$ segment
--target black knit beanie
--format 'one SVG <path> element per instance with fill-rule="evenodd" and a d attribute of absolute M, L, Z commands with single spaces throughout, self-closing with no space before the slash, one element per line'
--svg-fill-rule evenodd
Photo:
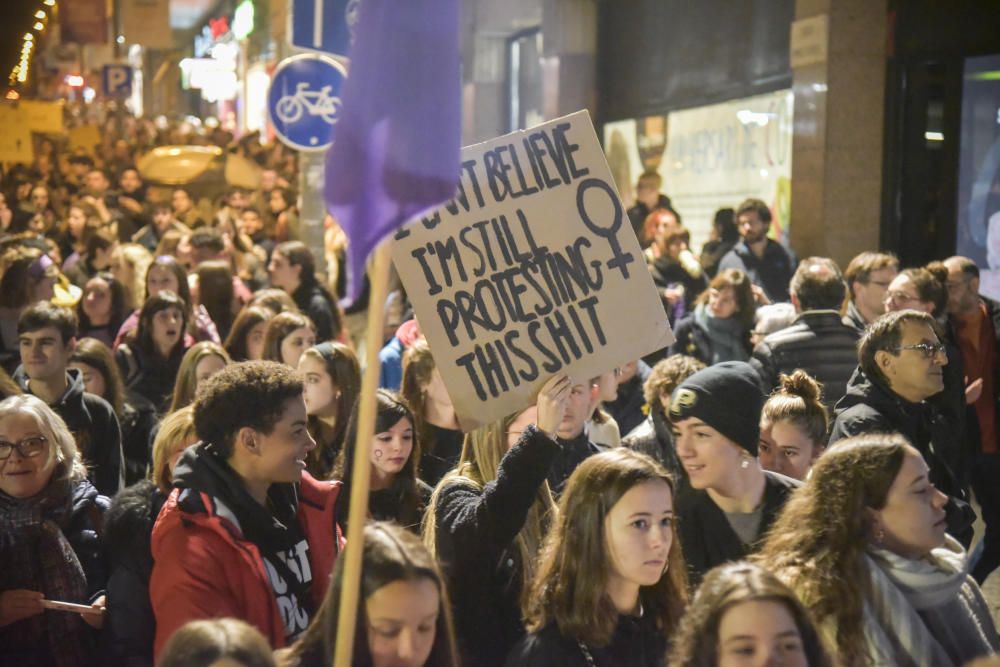
<path fill-rule="evenodd" d="M 731 361 L 717 364 L 703 369 L 684 380 L 673 392 L 670 403 L 669 416 L 672 423 L 693 417 L 699 419 L 756 457 L 758 449 L 760 416 L 765 401 L 765 397 L 758 383 L 758 376 L 751 366 L 744 362 Z"/>

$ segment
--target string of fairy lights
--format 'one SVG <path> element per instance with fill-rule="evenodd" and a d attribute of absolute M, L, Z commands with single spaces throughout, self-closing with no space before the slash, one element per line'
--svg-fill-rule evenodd
<path fill-rule="evenodd" d="M 33 17 L 34 22 L 31 30 L 24 33 L 22 40 L 22 46 L 19 59 L 10 73 L 8 81 L 9 87 L 7 94 L 8 99 L 16 99 L 19 95 L 16 90 L 19 85 L 27 83 L 34 56 L 38 51 L 40 38 L 46 29 L 56 7 L 56 0 L 42 0 L 38 9 L 34 12 Z"/>

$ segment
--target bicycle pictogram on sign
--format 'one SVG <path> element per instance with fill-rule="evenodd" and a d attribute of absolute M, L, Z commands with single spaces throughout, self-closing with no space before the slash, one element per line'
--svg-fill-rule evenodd
<path fill-rule="evenodd" d="M 319 116 L 331 126 L 337 122 L 341 105 L 341 98 L 331 95 L 332 86 L 324 86 L 318 91 L 311 91 L 309 82 L 301 82 L 297 84 L 295 93 L 291 95 L 285 95 L 280 98 L 276 106 L 276 114 L 283 123 L 294 123 L 301 119 L 306 110 L 310 116 Z"/>

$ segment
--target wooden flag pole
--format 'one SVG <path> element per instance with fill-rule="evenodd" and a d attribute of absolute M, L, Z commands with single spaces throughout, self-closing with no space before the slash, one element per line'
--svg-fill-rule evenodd
<path fill-rule="evenodd" d="M 370 450 L 374 434 L 376 406 L 375 394 L 378 387 L 379 369 L 378 355 L 382 346 L 382 335 L 391 259 L 390 240 L 386 239 L 377 246 L 371 278 L 372 284 L 369 301 L 365 364 L 358 407 L 358 419 L 353 468 L 350 472 L 351 488 L 346 546 L 341 558 L 345 558 L 334 657 L 334 667 L 351 667 L 363 556 L 363 533 L 368 511 L 368 501 L 370 481 Z"/>

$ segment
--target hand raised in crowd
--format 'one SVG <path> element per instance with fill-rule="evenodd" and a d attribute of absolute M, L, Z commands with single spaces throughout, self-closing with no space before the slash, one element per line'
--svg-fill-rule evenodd
<path fill-rule="evenodd" d="M 136 200 L 130 197 L 122 196 L 117 200 L 120 206 L 134 214 L 141 213 L 143 209 L 142 205 Z"/>
<path fill-rule="evenodd" d="M 761 286 L 752 283 L 751 288 L 756 306 L 771 305 L 771 301 Z"/>
<path fill-rule="evenodd" d="M 0 628 L 24 619 L 41 614 L 44 610 L 42 603 L 44 596 L 41 592 L 22 589 L 14 589 L 0 593 Z"/>
<path fill-rule="evenodd" d="M 968 384 L 968 377 L 964 377 L 967 383 L 965 390 L 965 401 L 968 406 L 978 401 L 982 393 L 983 383 L 983 379 L 979 378 Z"/>
<path fill-rule="evenodd" d="M 536 404 L 538 412 L 537 427 L 554 439 L 564 416 L 572 384 L 569 377 L 564 374 L 555 376 L 549 379 L 539 392 Z"/>

